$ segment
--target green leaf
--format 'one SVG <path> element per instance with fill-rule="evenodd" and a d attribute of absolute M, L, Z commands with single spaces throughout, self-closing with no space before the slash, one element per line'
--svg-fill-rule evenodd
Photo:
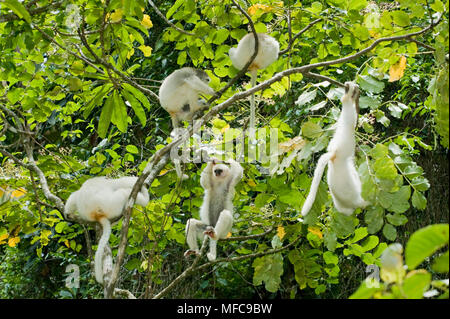
<path fill-rule="evenodd" d="M 64 229 L 67 224 L 67 222 L 60 222 L 55 226 L 55 230 L 57 233 L 61 233 L 63 229 Z"/>
<path fill-rule="evenodd" d="M 143 127 L 145 127 L 146 123 L 146 115 L 141 103 L 129 92 L 123 89 L 122 93 L 126 99 L 130 104 L 132 108 L 139 120 Z"/>
<path fill-rule="evenodd" d="M 435 224 L 423 228 L 412 234 L 406 246 L 405 253 L 405 259 L 406 263 L 410 269 L 414 269 L 425 260 L 424 259 L 430 256 L 439 249 L 448 244 L 449 238 L 449 224 Z"/>
<path fill-rule="evenodd" d="M 321 127 L 317 124 L 311 121 L 308 121 L 301 126 L 301 131 L 303 136 L 312 139 L 314 139 L 320 136 L 322 133 L 323 132 Z"/>
<path fill-rule="evenodd" d="M 127 110 L 126 106 L 123 101 L 121 97 L 116 90 L 114 90 L 113 95 L 114 105 L 111 120 L 111 122 L 115 124 L 122 133 L 124 133 L 127 131 L 128 123 L 127 118 L 128 120 Z"/>
<path fill-rule="evenodd" d="M 409 25 L 410 23 L 410 19 L 409 15 L 405 12 L 397 10 L 398 11 L 395 11 L 391 12 L 392 18 L 393 16 L 394 23 L 400 26 L 405 27 Z"/>
<path fill-rule="evenodd" d="M 369 287 L 366 282 L 365 280 L 360 286 L 349 298 L 350 299 L 368 299 L 372 298 L 374 294 L 382 289 L 381 284 L 378 288 L 374 285 Z"/>
<path fill-rule="evenodd" d="M 25 20 L 29 23 L 31 23 L 31 17 L 28 11 L 27 10 L 19 1 L 15 0 L 4 0 L 3 2 L 5 6 L 11 9 L 16 15 Z"/>
<path fill-rule="evenodd" d="M 332 229 L 333 229 L 338 237 L 344 237 L 354 232 L 355 227 L 352 216 L 347 216 L 343 214 L 339 213 L 335 213 L 333 217 L 331 224 Z"/>
<path fill-rule="evenodd" d="M 437 257 L 436 258 L 433 263 L 432 267 L 433 271 L 440 273 L 448 273 L 449 271 L 449 252 L 447 249 L 447 252 Z"/>
<path fill-rule="evenodd" d="M 358 75 L 357 82 L 360 86 L 362 90 L 373 93 L 381 93 L 384 89 L 385 84 L 382 82 L 377 80 L 371 76 L 369 75 L 361 75 L 363 76 L 359 76 Z"/>
<path fill-rule="evenodd" d="M 364 240 L 361 245 L 362 251 L 366 252 L 370 250 L 371 250 L 377 246 L 379 242 L 379 238 L 377 236 L 373 235 L 371 235 L 371 236 Z"/>
<path fill-rule="evenodd" d="M 405 216 L 401 214 L 390 214 L 386 215 L 386 220 L 387 218 L 388 222 L 395 226 L 400 226 L 405 224 L 408 220 L 409 219 Z"/>
<path fill-rule="evenodd" d="M 169 19 L 177 10 L 184 2 L 184 0 L 177 0 L 172 7 L 168 10 L 165 17 Z"/>
<path fill-rule="evenodd" d="M 106 84 L 106 85 L 95 88 L 92 92 L 92 93 L 96 93 L 94 97 L 90 99 L 88 103 L 87 103 L 83 112 L 84 119 L 85 118 L 87 118 L 92 111 L 95 106 L 99 105 L 101 101 L 104 97 L 109 91 L 113 85 L 111 84 Z"/>
<path fill-rule="evenodd" d="M 151 106 L 146 96 L 140 91 L 134 87 L 127 83 L 122 83 L 123 88 L 129 92 L 136 98 L 149 110 Z"/>
<path fill-rule="evenodd" d="M 315 98 L 317 94 L 317 89 L 313 90 L 304 92 L 300 95 L 295 103 L 297 106 L 301 106 L 315 99 Z"/>
<path fill-rule="evenodd" d="M 139 154 L 139 149 L 134 145 L 130 145 L 132 144 L 126 146 L 126 151 L 133 154 Z"/>
<path fill-rule="evenodd" d="M 407 296 L 408 299 L 423 299 L 423 294 L 427 291 L 431 281 L 431 274 L 424 270 L 420 270 L 418 271 L 414 271 L 408 274 L 403 282 L 402 289 L 403 293 Z"/>
<path fill-rule="evenodd" d="M 264 281 L 265 287 L 269 292 L 277 292 L 281 283 L 281 276 L 283 273 L 283 258 L 281 254 L 277 253 L 278 254 L 268 255 L 260 258 L 256 258 L 252 265 L 255 270 L 254 272 L 253 283 L 256 285 L 261 285 Z"/>
<path fill-rule="evenodd" d="M 369 208 L 369 209 L 366 213 L 364 219 L 368 227 L 368 232 L 371 234 L 377 233 L 382 227 L 384 223 L 384 211 L 382 207 L 377 206 L 373 206 Z"/>
<path fill-rule="evenodd" d="M 364 238 L 368 235 L 368 232 L 366 227 L 361 227 L 356 229 L 353 237 L 345 242 L 347 245 L 355 243 Z"/>
<path fill-rule="evenodd" d="M 106 100 L 101 112 L 99 121 L 98 126 L 98 134 L 101 138 L 105 138 L 111 119 L 114 106 L 113 98 L 113 94 L 110 94 Z"/>
<path fill-rule="evenodd" d="M 326 264 L 330 264 L 337 265 L 339 260 L 338 256 L 332 252 L 328 251 L 327 251 L 323 254 L 323 258 Z"/>
<path fill-rule="evenodd" d="M 397 238 L 397 232 L 395 227 L 390 224 L 386 223 L 383 228 L 383 234 L 388 240 L 393 241 Z"/>

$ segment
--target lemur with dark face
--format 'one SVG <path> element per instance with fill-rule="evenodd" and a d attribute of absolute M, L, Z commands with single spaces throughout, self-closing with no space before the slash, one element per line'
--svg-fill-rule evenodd
<path fill-rule="evenodd" d="M 188 245 L 190 249 L 185 252 L 185 257 L 194 254 L 199 254 L 198 241 L 205 235 L 210 236 L 210 250 L 206 257 L 210 260 L 216 260 L 216 248 L 218 239 L 226 238 L 227 235 L 231 230 L 233 223 L 233 200 L 236 184 L 243 178 L 243 169 L 239 163 L 233 160 L 226 161 L 229 165 L 222 164 L 218 164 L 216 159 L 211 160 L 202 172 L 200 182 L 205 191 L 204 196 L 203 203 L 200 209 L 200 221 L 195 219 L 189 219 L 186 226 L 186 236 Z"/>

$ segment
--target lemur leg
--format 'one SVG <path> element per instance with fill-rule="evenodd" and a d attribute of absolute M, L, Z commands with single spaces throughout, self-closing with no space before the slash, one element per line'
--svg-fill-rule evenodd
<path fill-rule="evenodd" d="M 228 233 L 231 229 L 233 222 L 233 218 L 232 213 L 228 210 L 223 210 L 220 214 L 220 215 L 215 227 L 208 226 L 205 231 L 204 234 L 209 236 L 211 239 L 216 240 L 221 239 L 226 237 Z"/>
<path fill-rule="evenodd" d="M 210 238 L 210 249 L 208 254 L 207 252 L 207 257 L 209 261 L 214 261 L 216 259 L 217 251 L 217 240 Z"/>
<path fill-rule="evenodd" d="M 195 255 L 199 255 L 198 238 L 201 234 L 201 232 L 205 229 L 206 225 L 202 222 L 198 220 L 194 219 L 190 218 L 192 219 L 189 219 L 186 225 L 186 241 L 189 247 L 189 248 L 184 254 L 185 258 L 186 257 L 193 254 Z"/>
<path fill-rule="evenodd" d="M 208 260 L 212 261 L 216 259 L 217 249 L 216 250 L 217 244 L 217 240 L 222 238 L 226 238 L 227 234 L 228 234 L 232 227 L 233 222 L 233 218 L 232 213 L 228 210 L 223 210 L 220 215 L 215 227 L 208 226 L 204 232 L 204 234 L 210 237 L 210 249 L 207 255 Z"/>

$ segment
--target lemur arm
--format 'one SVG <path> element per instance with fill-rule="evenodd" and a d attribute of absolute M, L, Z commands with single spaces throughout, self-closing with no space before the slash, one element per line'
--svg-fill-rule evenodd
<path fill-rule="evenodd" d="M 193 90 L 206 94 L 213 95 L 215 92 L 208 84 L 198 78 L 197 76 L 193 75 L 184 80 L 186 84 L 188 84 Z"/>
<path fill-rule="evenodd" d="M 211 181 L 212 181 L 213 167 L 214 164 L 213 161 L 209 161 L 211 162 L 208 162 L 206 168 L 202 171 L 200 181 L 201 186 L 206 190 L 206 189 L 210 189 L 212 188 Z"/>

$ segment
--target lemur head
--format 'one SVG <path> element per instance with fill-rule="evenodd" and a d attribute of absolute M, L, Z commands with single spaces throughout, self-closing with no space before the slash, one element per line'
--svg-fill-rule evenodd
<path fill-rule="evenodd" d="M 344 100 L 345 98 L 353 100 L 355 102 L 355 106 L 357 114 L 359 114 L 359 98 L 360 94 L 359 87 L 356 83 L 348 81 L 349 82 L 345 82 L 345 94 L 343 98 Z"/>
<path fill-rule="evenodd" d="M 205 71 L 197 69 L 193 69 L 195 73 L 196 76 L 201 80 L 206 83 L 209 83 L 211 79 L 210 78 L 208 74 Z"/>
<path fill-rule="evenodd" d="M 230 172 L 230 168 L 227 165 L 223 164 L 214 164 L 213 169 L 214 176 L 218 179 L 226 179 Z"/>

